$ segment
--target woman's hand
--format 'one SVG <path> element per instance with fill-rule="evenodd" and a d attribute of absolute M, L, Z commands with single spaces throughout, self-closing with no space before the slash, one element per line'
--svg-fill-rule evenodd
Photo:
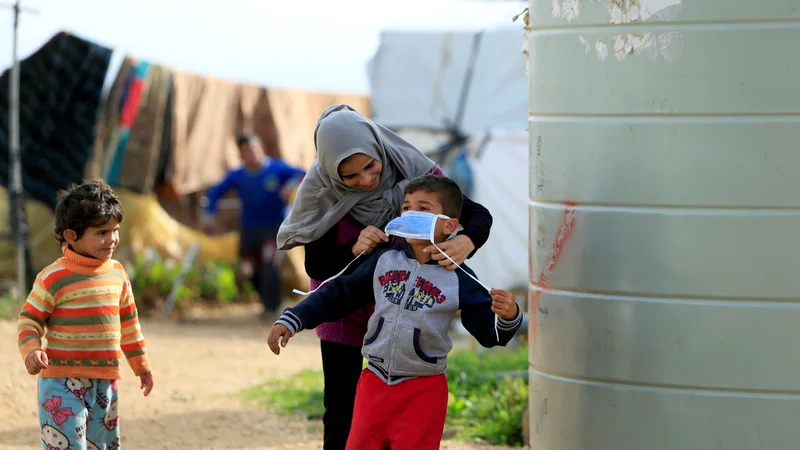
<path fill-rule="evenodd" d="M 468 256 L 475 250 L 475 246 L 470 238 L 464 235 L 458 235 L 451 239 L 439 244 L 439 248 L 449 255 L 454 261 L 460 265 L 464 263 Z M 458 268 L 441 253 L 437 250 L 435 246 L 431 245 L 426 248 L 425 251 L 431 253 L 431 258 L 439 262 L 440 265 L 450 270 L 455 270 Z"/>
<path fill-rule="evenodd" d="M 380 244 L 388 242 L 389 240 L 388 236 L 382 231 L 376 227 L 372 226 L 368 226 L 361 231 L 357 243 L 353 245 L 352 250 L 353 255 L 357 256 L 363 252 L 370 253 Z"/>
<path fill-rule="evenodd" d="M 285 325 L 279 324 L 274 324 L 270 331 L 268 338 L 268 346 L 275 355 L 280 355 L 280 348 L 286 346 L 293 335 Z"/>

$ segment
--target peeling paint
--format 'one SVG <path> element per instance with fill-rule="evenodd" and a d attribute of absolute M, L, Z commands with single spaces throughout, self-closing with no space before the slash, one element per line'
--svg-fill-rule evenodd
<path fill-rule="evenodd" d="M 524 41 L 522 47 L 522 52 L 525 56 L 525 69 L 526 77 L 529 77 L 530 58 L 529 45 L 531 29 L 529 21 L 529 9 L 526 7 L 521 16 L 524 23 Z M 520 15 L 513 17 L 515 22 Z"/>
<path fill-rule="evenodd" d="M 615 59 L 620 62 L 624 61 L 625 57 L 644 54 L 651 61 L 655 61 L 660 57 L 670 64 L 680 60 L 685 50 L 685 43 L 682 34 L 676 30 L 659 34 L 647 33 L 641 36 L 630 32 L 626 35 L 616 35 L 612 37 L 612 46 Z M 601 41 L 596 42 L 598 60 L 605 61 L 608 55 L 608 45 Z"/>
<path fill-rule="evenodd" d="M 608 47 L 606 43 L 597 40 L 596 45 L 597 56 L 600 61 L 605 61 L 607 58 L 609 53 L 608 51 Z"/>
<path fill-rule="evenodd" d="M 679 60 L 685 51 L 685 43 L 682 34 L 676 31 L 672 31 L 659 34 L 657 39 L 658 47 L 658 52 L 664 59 L 667 63 L 671 64 Z"/>
<path fill-rule="evenodd" d="M 583 2 L 580 0 L 552 0 L 551 16 L 555 19 L 565 19 L 569 22 L 579 17 L 581 12 Z"/>
<path fill-rule="evenodd" d="M 610 23 L 614 24 L 631 23 L 629 22 L 655 20 L 666 21 L 675 20 L 680 13 L 682 9 L 683 0 L 609 0 L 608 11 L 610 18 Z"/>
<path fill-rule="evenodd" d="M 646 53 L 648 60 L 654 61 L 658 58 L 657 37 L 651 33 L 647 33 L 644 37 L 642 45 Z"/>
<path fill-rule="evenodd" d="M 552 0 L 551 7 L 551 16 L 555 19 L 565 19 L 569 22 L 576 19 L 580 16 L 584 3 L 590 3 L 599 2 L 602 0 Z"/>
<path fill-rule="evenodd" d="M 590 43 L 582 36 L 579 36 L 579 41 L 584 47 L 584 52 L 587 57 L 591 54 L 592 50 Z"/>
<path fill-rule="evenodd" d="M 643 35 L 636 35 L 632 33 L 628 33 L 626 36 L 620 35 L 615 35 L 613 38 L 613 43 L 614 55 L 617 60 L 621 62 L 630 54 L 641 53 L 646 50 L 650 50 L 645 45 L 652 46 L 656 41 L 650 38 L 650 33 Z"/>

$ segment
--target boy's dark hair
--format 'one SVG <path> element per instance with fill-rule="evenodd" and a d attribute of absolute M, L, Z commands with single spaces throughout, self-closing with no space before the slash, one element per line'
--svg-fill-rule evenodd
<path fill-rule="evenodd" d="M 59 192 L 57 205 L 55 211 L 55 231 L 56 239 L 63 244 L 65 240 L 62 234 L 69 229 L 75 231 L 79 240 L 88 228 L 94 226 L 102 226 L 113 218 L 122 223 L 123 218 L 123 209 L 118 197 L 114 193 L 112 189 L 103 180 L 96 180 L 79 185 L 73 185 Z"/>
<path fill-rule="evenodd" d="M 459 186 L 452 180 L 444 176 L 430 175 L 424 175 L 411 180 L 405 189 L 405 194 L 410 194 L 419 191 L 421 191 L 438 195 L 443 208 L 443 214 L 453 218 L 460 219 L 463 202 L 463 194 Z"/>

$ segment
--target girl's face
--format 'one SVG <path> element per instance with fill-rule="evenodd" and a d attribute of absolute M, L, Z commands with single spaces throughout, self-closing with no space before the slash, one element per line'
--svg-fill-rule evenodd
<path fill-rule="evenodd" d="M 382 163 L 363 153 L 358 153 L 352 155 L 344 160 L 338 167 L 339 176 L 347 186 L 366 191 L 371 191 L 377 188 L 380 183 L 382 168 Z"/>

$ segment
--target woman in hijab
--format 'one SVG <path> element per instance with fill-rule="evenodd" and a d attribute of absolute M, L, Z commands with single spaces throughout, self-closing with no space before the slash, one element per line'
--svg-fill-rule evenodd
<path fill-rule="evenodd" d="M 389 221 L 400 214 L 405 185 L 413 178 L 428 174 L 443 175 L 442 170 L 417 149 L 388 129 L 373 122 L 346 105 L 334 105 L 322 112 L 315 131 L 317 158 L 299 187 L 293 208 L 278 232 L 278 246 L 285 250 L 301 245 L 305 246 L 305 265 L 313 289 L 342 270 L 363 252 L 369 254 L 389 240 L 382 230 Z M 357 385 L 363 365 L 361 348 L 373 304 L 339 321 L 318 326 L 315 331 L 321 342 L 324 382 L 324 450 L 344 450 L 350 429 Z M 488 240 L 493 217 L 483 207 L 465 197 L 461 221 L 464 229 L 455 237 L 439 246 L 460 265 Z M 457 268 L 431 245 L 432 258 L 453 271 Z M 344 274 L 350 273 L 367 258 L 362 257 L 355 260 Z"/>

